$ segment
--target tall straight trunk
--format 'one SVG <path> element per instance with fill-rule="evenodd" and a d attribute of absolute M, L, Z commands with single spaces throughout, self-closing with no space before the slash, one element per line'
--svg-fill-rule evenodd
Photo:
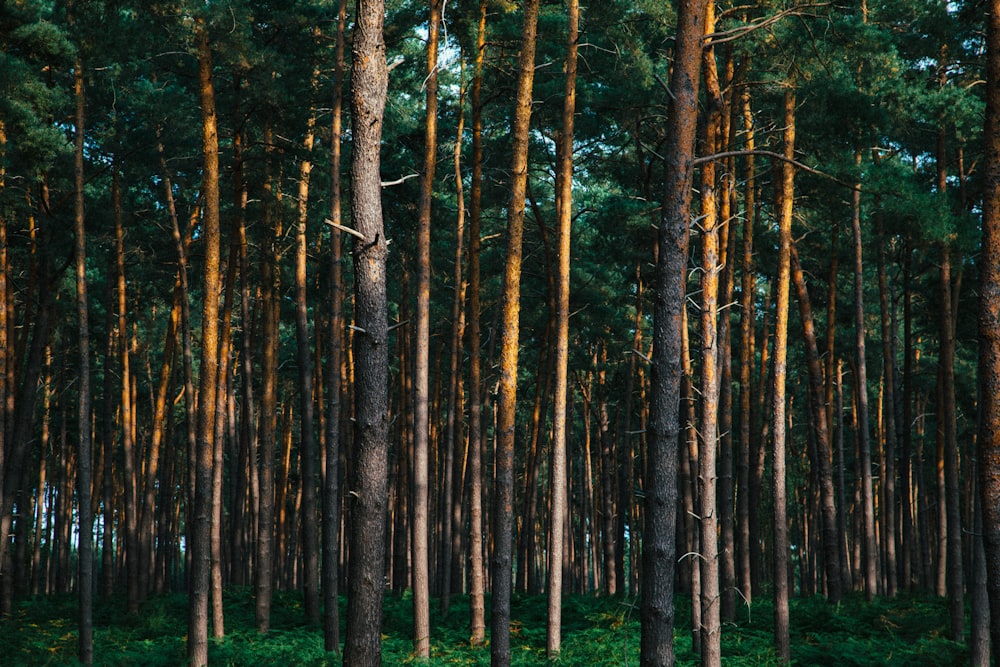
<path fill-rule="evenodd" d="M 482 421 L 481 335 L 480 320 L 481 310 L 480 273 L 482 168 L 483 157 L 482 142 L 482 82 L 486 43 L 485 39 L 487 8 L 487 0 L 480 0 L 475 61 L 475 69 L 471 94 L 472 114 L 472 170 L 470 186 L 470 236 L 468 253 L 469 291 L 468 317 L 469 325 L 469 438 L 470 498 L 469 519 L 470 569 L 470 641 L 475 647 L 485 642 L 485 582 L 483 540 Z"/>
<path fill-rule="evenodd" d="M 750 501 L 750 465 L 751 441 L 753 430 L 753 404 L 751 399 L 753 391 L 752 368 L 755 355 L 755 326 L 754 295 L 756 288 L 753 254 L 753 235 L 756 216 L 756 167 L 753 153 L 747 156 L 742 239 L 740 313 L 739 443 L 737 454 L 737 511 L 739 550 L 739 582 L 742 595 L 747 604 L 752 603 L 753 595 L 751 569 L 751 553 L 757 550 L 751 543 L 750 514 L 756 512 Z M 749 88 L 744 86 L 741 96 L 741 107 L 747 152 L 755 150 L 755 126 L 753 118 Z M 734 256 L 729 262 L 736 262 Z"/>
<path fill-rule="evenodd" d="M 11 341 L 8 335 L 8 307 L 12 305 L 8 300 L 8 243 L 6 214 L 0 211 L 0 503 L 2 503 L 3 485 L 3 474 L 6 465 L 7 429 L 12 411 L 7 408 L 12 406 L 13 388 L 8 381 L 14 374 L 10 372 L 14 364 L 13 357 L 10 353 L 8 346 Z M 7 140 L 5 124 L 0 119 L 0 157 L 5 157 Z M 6 188 L 6 168 L 0 164 L 0 191 Z"/>
<path fill-rule="evenodd" d="M 795 91 L 787 87 L 784 96 L 784 121 L 783 144 L 785 161 L 782 166 L 781 175 L 779 230 L 779 255 L 777 283 L 774 355 L 774 385 L 772 430 L 774 443 L 772 465 L 773 525 L 774 631 L 777 656 L 782 663 L 790 663 L 789 606 L 789 548 L 786 479 L 786 421 L 787 341 L 791 259 L 791 232 L 794 207 L 794 168 L 790 161 L 794 159 L 795 127 Z"/>
<path fill-rule="evenodd" d="M 721 631 L 719 557 L 718 474 L 717 470 L 719 430 L 718 426 L 720 390 L 719 381 L 718 308 L 719 274 L 722 270 L 716 175 L 716 161 L 711 160 L 702 165 L 700 186 L 701 202 L 701 301 L 700 306 L 701 370 L 698 478 L 700 555 L 701 655 L 701 664 L 705 667 L 714 667 L 721 664 Z M 716 153 L 723 115 L 723 103 L 713 46 L 704 48 L 702 70 L 705 82 L 706 112 L 703 149 L 707 156 Z M 709 2 L 706 8 L 705 28 L 709 34 L 715 29 L 715 3 Z"/>
<path fill-rule="evenodd" d="M 354 249 L 356 334 L 353 340 L 356 431 L 353 456 L 350 560 L 348 582 L 348 612 L 344 664 L 375 667 L 381 663 L 381 626 L 387 506 L 388 402 L 388 337 L 385 269 L 387 252 L 382 215 L 379 152 L 388 79 L 383 33 L 385 0 L 359 0 L 353 42 L 352 81 L 352 219 L 360 236 Z"/>
<path fill-rule="evenodd" d="M 983 535 L 982 506 L 978 480 L 978 469 L 976 469 L 973 483 L 975 489 L 973 493 L 974 513 L 972 544 L 972 570 L 970 574 L 970 635 L 969 639 L 970 665 L 974 667 L 989 667 L 991 663 L 991 651 L 989 629 L 991 617 L 987 589 L 988 576 L 985 558 Z"/>
<path fill-rule="evenodd" d="M 678 482 L 681 498 L 679 506 L 683 511 L 678 532 L 682 537 L 688 567 L 680 573 L 679 581 L 683 582 L 685 575 L 689 577 L 689 590 L 691 598 L 691 628 L 692 652 L 701 655 L 702 638 L 701 568 L 696 554 L 700 554 L 700 533 L 697 529 L 699 498 L 699 487 L 697 477 L 699 454 L 697 423 L 697 412 L 690 346 L 690 333 L 686 307 L 682 312 L 682 339 L 681 360 L 683 372 L 681 383 L 681 433 L 678 469 Z"/>
<path fill-rule="evenodd" d="M 277 431 L 278 388 L 277 383 L 279 334 L 278 330 L 280 273 L 278 269 L 280 258 L 279 244 L 282 234 L 280 217 L 275 216 L 270 167 L 270 150 L 265 147 L 263 221 L 263 245 L 261 313 L 262 342 L 261 361 L 262 392 L 260 404 L 259 437 L 259 505 L 257 515 L 258 532 L 255 559 L 255 621 L 258 632 L 267 632 L 270 626 L 270 613 L 272 597 L 275 555 L 274 538 L 275 496 L 274 465 Z M 265 145 L 270 147 L 272 138 L 270 126 L 266 126 L 264 132 Z"/>
<path fill-rule="evenodd" d="M 461 540 L 457 537 L 460 533 L 462 513 L 463 483 L 463 465 L 459 464 L 456 449 L 462 439 L 461 360 L 465 321 L 464 305 L 466 285 L 462 272 L 462 263 L 464 254 L 465 210 L 463 179 L 461 165 L 461 153 L 465 122 L 464 106 L 465 98 L 464 63 L 460 81 L 458 121 L 453 159 L 457 203 L 452 312 L 452 332 L 450 344 L 447 418 L 445 440 L 444 483 L 443 496 L 445 503 L 441 541 L 441 585 L 440 608 L 445 613 L 449 610 L 453 579 L 453 570 L 460 557 Z"/>
<path fill-rule="evenodd" d="M 992 646 L 1000 652 L 1000 4 L 994 2 L 987 5 L 986 62 L 986 91 L 984 178 L 982 238 L 979 270 L 981 278 L 978 326 L 979 344 L 978 374 L 981 400 L 977 452 L 984 532 L 983 536 L 990 607 L 990 634 Z"/>
<path fill-rule="evenodd" d="M 312 624 L 319 623 L 320 617 L 319 562 L 317 523 L 316 478 L 317 454 L 315 416 L 314 383 L 307 304 L 307 233 L 309 188 L 312 163 L 310 157 L 314 143 L 315 123 L 315 110 L 310 110 L 303 142 L 304 158 L 300 163 L 298 184 L 296 242 L 294 279 L 295 289 L 296 356 L 298 363 L 298 385 L 300 397 L 300 458 L 302 502 L 301 525 L 302 540 L 304 609 L 307 620 Z M 311 89 L 315 88 L 318 70 L 313 73 Z"/>
<path fill-rule="evenodd" d="M 93 663 L 93 517 L 91 505 L 92 461 L 90 357 L 89 312 L 87 293 L 84 182 L 84 140 L 85 98 L 82 60 L 78 55 L 74 65 L 75 124 L 74 131 L 74 213 L 76 288 L 77 301 L 79 370 L 78 409 L 78 470 L 77 489 L 79 508 L 78 585 L 79 614 L 78 657 L 81 663 L 88 665 Z M 0 271 L 6 271 L 5 260 L 0 266 Z"/>
<path fill-rule="evenodd" d="M 911 247 L 911 240 L 907 237 L 903 265 L 903 348 L 902 407 L 903 423 L 899 478 L 900 482 L 901 564 L 901 585 L 908 591 L 913 590 L 919 568 L 919 548 L 914 539 L 914 518 L 911 510 L 913 502 L 912 467 L 913 381 L 912 324 L 912 293 L 911 284 L 913 251 Z"/>
<path fill-rule="evenodd" d="M 869 427 L 867 372 L 865 345 L 863 257 L 863 241 L 861 231 L 861 184 L 854 184 L 851 201 L 851 216 L 854 245 L 855 340 L 857 409 L 859 456 L 858 467 L 861 485 L 861 510 L 863 549 L 862 558 L 865 593 L 868 600 L 872 600 L 877 592 L 877 549 L 876 544 L 873 487 L 871 468 L 871 449 Z M 860 164 L 861 155 L 859 150 L 855 156 L 855 163 Z"/>
<path fill-rule="evenodd" d="M 116 304 L 119 351 L 119 368 L 121 379 L 120 414 L 123 460 L 123 474 L 125 501 L 125 551 L 127 594 L 127 613 L 134 615 L 138 613 L 142 595 L 139 572 L 145 567 L 140 561 L 136 447 L 132 425 L 132 375 L 127 334 L 128 325 L 126 316 L 127 302 L 122 223 L 123 215 L 120 191 L 120 174 L 117 164 L 113 167 L 112 198 L 115 223 L 116 288 L 117 300 Z"/>
<path fill-rule="evenodd" d="M 886 596 L 894 597 L 898 588 L 896 508 L 896 457 L 897 443 L 895 383 L 896 375 L 893 317 L 890 311 L 890 298 L 885 255 L 886 251 L 886 242 L 881 232 L 878 255 L 878 282 L 879 286 L 884 386 L 883 426 L 885 438 L 884 501 L 883 513 L 885 530 L 884 536 Z M 877 216 L 876 222 L 881 223 Z"/>
<path fill-rule="evenodd" d="M 791 251 L 791 276 L 795 286 L 805 342 L 811 399 L 809 403 L 816 443 L 815 456 L 811 464 L 816 472 L 819 483 L 822 552 L 828 601 L 838 603 L 842 596 L 840 564 L 840 548 L 837 535 L 837 519 L 832 464 L 831 432 L 827 418 L 828 413 L 824 406 L 825 394 L 812 310 L 804 275 L 798 259 L 797 251 L 793 244 Z"/>
<path fill-rule="evenodd" d="M 680 359 L 682 314 L 684 306 L 689 234 L 694 145 L 696 135 L 699 79 L 707 0 L 682 0 L 679 4 L 673 68 L 670 80 L 671 98 L 668 105 L 668 114 L 663 212 L 657 240 L 651 397 L 647 459 L 643 562 L 644 581 L 641 610 L 642 635 L 640 661 L 643 666 L 673 665 L 675 537 L 677 495 L 678 417 L 681 374 Z"/>
<path fill-rule="evenodd" d="M 421 659 L 429 658 L 430 641 L 429 586 L 429 480 L 430 472 L 428 435 L 429 429 L 430 264 L 431 213 L 437 142 L 437 79 L 438 37 L 441 9 L 439 0 L 430 0 L 430 11 L 428 30 L 425 87 L 425 122 L 424 159 L 418 207 L 417 250 L 416 320 L 414 342 L 414 363 L 413 518 L 412 564 L 413 574 L 414 654 Z"/>
<path fill-rule="evenodd" d="M 323 539 L 322 574 L 324 614 L 324 646 L 327 651 L 339 652 L 340 648 L 338 581 L 339 577 L 340 507 L 340 468 L 342 408 L 341 385 L 343 311 L 342 242 L 340 230 L 334 226 L 330 229 L 329 346 L 327 423 L 325 445 L 326 454 L 323 499 L 322 535 Z M 332 109 L 331 148 L 330 221 L 335 225 L 341 224 L 341 150 L 345 32 L 346 22 L 346 0 L 339 0 L 336 36 L 333 104 Z"/>
<path fill-rule="evenodd" d="M 491 655 L 493 664 L 509 664 L 511 657 L 510 639 L 514 497 L 513 484 L 520 300 L 520 282 L 525 198 L 528 175 L 528 152 L 539 0 L 526 0 L 524 4 L 517 84 L 512 132 L 511 188 L 507 216 L 507 245 L 500 306 L 501 318 L 495 456 L 493 547 L 491 561 L 492 590 L 491 639 Z"/>
<path fill-rule="evenodd" d="M 192 528 L 188 647 L 188 659 L 196 667 L 207 664 L 208 608 L 211 555 L 210 543 L 213 458 L 219 337 L 218 314 L 218 299 L 220 259 L 220 230 L 218 140 L 210 45 L 206 25 L 199 23 L 196 36 L 198 48 L 199 90 L 202 113 L 203 169 L 202 192 L 204 211 L 202 234 L 205 251 L 203 274 L 202 344 L 199 377 L 196 462 L 196 469 L 191 471 L 195 478 L 195 502 L 192 515 L 195 524 Z"/>
<path fill-rule="evenodd" d="M 550 521 L 548 553 L 548 599 L 547 656 L 552 660 L 559 655 L 561 648 L 561 606 L 563 587 L 563 552 L 565 547 L 563 529 L 568 509 L 567 476 L 567 411 L 568 385 L 570 273 L 571 259 L 573 148 L 579 25 L 579 0 L 568 0 L 568 11 L 566 73 L 561 132 L 559 138 L 556 205 L 558 222 L 558 263 L 556 304 L 555 377 L 551 461 L 550 468 L 551 482 Z"/>

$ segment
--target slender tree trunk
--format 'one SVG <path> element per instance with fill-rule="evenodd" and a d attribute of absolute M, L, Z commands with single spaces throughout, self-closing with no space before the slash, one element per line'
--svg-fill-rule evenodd
<path fill-rule="evenodd" d="M 887 242 L 879 228 L 878 272 L 881 324 L 884 385 L 883 427 L 885 436 L 884 503 L 883 511 L 885 530 L 884 536 L 886 596 L 894 597 L 898 588 L 898 574 L 896 548 L 897 531 L 896 524 L 896 437 L 895 382 L 896 378 L 894 334 L 892 324 L 893 319 L 890 310 L 890 298 L 885 255 Z M 881 229 L 881 221 L 876 216 L 876 222 Z"/>
<path fill-rule="evenodd" d="M 697 104 L 706 0 L 682 0 L 679 4 L 673 68 L 670 80 L 671 97 L 668 108 L 668 115 L 663 213 L 658 233 L 655 288 L 651 412 L 648 428 L 650 439 L 647 453 L 643 567 L 644 576 L 641 610 L 642 635 L 640 661 L 643 666 L 672 665 L 674 661 L 673 640 L 674 608 L 673 592 L 677 493 L 678 417 L 681 374 L 680 359 L 682 312 L 684 308 L 691 198 L 692 167 L 697 121 Z"/>
<path fill-rule="evenodd" d="M 753 154 L 747 157 L 742 238 L 740 313 L 740 377 L 739 381 L 740 425 L 739 445 L 737 455 L 737 505 L 739 552 L 739 578 L 742 595 L 747 604 L 752 603 L 753 595 L 751 569 L 751 553 L 757 550 L 751 543 L 750 516 L 757 509 L 750 504 L 750 464 L 751 440 L 753 431 L 752 368 L 755 355 L 755 326 L 754 295 L 756 288 L 753 254 L 753 236 L 756 217 L 756 166 Z M 749 152 L 755 150 L 755 125 L 752 112 L 749 88 L 744 86 L 741 96 L 741 101 L 746 147 Z"/>
<path fill-rule="evenodd" d="M 820 527 L 827 596 L 830 603 L 839 603 L 842 597 L 839 546 L 837 535 L 837 512 L 835 503 L 830 432 L 824 401 L 823 379 L 811 305 L 803 272 L 798 260 L 797 251 L 793 244 L 791 248 L 791 275 L 795 285 L 803 329 L 808 367 L 812 423 L 816 441 L 815 456 L 811 463 L 818 476 L 821 513 L 821 523 Z"/>
<path fill-rule="evenodd" d="M 875 531 L 874 500 L 871 466 L 871 451 L 869 425 L 867 377 L 865 345 L 863 260 L 863 241 L 861 231 L 860 184 L 855 184 L 852 194 L 851 212 L 854 243 L 854 294 L 855 300 L 856 370 L 857 409 L 859 452 L 858 468 L 861 484 L 861 510 L 863 549 L 863 568 L 865 593 L 868 600 L 872 600 L 877 592 L 877 552 Z M 860 163 L 860 151 L 855 156 L 856 165 Z"/>
<path fill-rule="evenodd" d="M 911 241 L 907 237 L 903 266 L 903 383 L 902 410 L 903 417 L 902 440 L 902 451 L 900 459 L 901 553 L 901 584 L 908 592 L 913 590 L 919 567 L 919 545 L 915 543 L 914 517 L 911 510 L 913 502 L 912 465 L 913 392 L 912 387 L 913 360 L 912 345 L 912 291 L 911 287 L 912 265 L 912 254 Z"/>
<path fill-rule="evenodd" d="M 480 0 L 474 77 L 471 94 L 472 114 L 472 170 L 470 187 L 469 274 L 469 415 L 470 518 L 469 527 L 470 561 L 470 641 L 475 647 L 485 642 L 485 585 L 483 531 L 484 527 L 483 511 L 482 456 L 483 445 L 482 432 L 482 398 L 480 317 L 481 313 L 480 273 L 482 167 L 483 158 L 482 139 L 482 88 L 487 8 L 487 0 Z"/>
<path fill-rule="evenodd" d="M 576 103 L 576 85 L 579 25 L 579 0 L 569 0 L 567 36 L 568 47 L 565 65 L 566 76 L 561 131 L 559 139 L 557 183 L 558 253 L 558 281 L 556 301 L 555 380 L 551 464 L 551 493 L 548 562 L 548 603 L 547 656 L 552 660 L 559 655 L 561 648 L 561 606 L 563 586 L 563 557 L 564 543 L 563 528 L 568 510 L 567 479 L 567 413 L 569 339 L 570 253 L 571 249 L 574 116 Z"/>
<path fill-rule="evenodd" d="M 75 258 L 78 329 L 79 378 L 78 403 L 78 476 L 77 483 L 79 510 L 78 585 L 79 613 L 78 657 L 85 666 L 93 663 L 93 515 L 91 505 L 92 462 L 91 457 L 92 432 L 91 421 L 89 308 L 87 293 L 84 183 L 84 141 L 85 97 L 82 59 L 78 56 L 74 65 L 75 125 L 74 129 L 75 145 L 74 156 Z M 0 264 L 0 271 L 6 271 L 5 258 Z M 0 289 L 6 289 L 5 283 Z"/>
<path fill-rule="evenodd" d="M 298 366 L 298 382 L 300 398 L 300 459 L 302 504 L 301 521 L 303 564 L 304 609 L 307 620 L 313 625 L 320 621 L 319 561 L 319 547 L 317 529 L 316 473 L 317 457 L 313 371 L 307 305 L 307 233 L 309 188 L 312 163 L 310 157 L 314 143 L 315 125 L 315 110 L 310 110 L 303 142 L 304 158 L 300 163 L 298 186 L 295 267 L 295 303 L 296 347 Z M 318 70 L 313 73 L 311 90 L 315 88 Z"/>
<path fill-rule="evenodd" d="M 387 252 L 382 215 L 379 151 L 388 78 L 383 34 L 384 0 L 359 0 L 353 40 L 352 84 L 352 219 L 361 237 L 355 242 L 354 259 L 355 281 L 355 320 L 358 330 L 354 338 L 356 428 L 352 482 L 351 535 L 348 596 L 348 612 L 344 664 L 377 667 L 381 661 L 381 620 L 386 539 L 388 426 L 388 344 L 385 264 Z"/>
<path fill-rule="evenodd" d="M 202 346 L 199 385 L 196 469 L 191 471 L 195 476 L 195 500 L 192 532 L 188 644 L 189 662 L 196 667 L 207 664 L 208 605 L 211 556 L 210 548 L 212 480 L 219 336 L 218 311 L 220 236 L 218 140 L 210 45 L 206 26 L 199 23 L 196 37 L 198 41 L 199 88 L 202 111 L 202 130 L 204 164 L 202 194 L 205 211 L 202 230 L 205 252 L 203 280 Z"/>
<path fill-rule="evenodd" d="M 334 226 L 330 231 L 330 278 L 329 299 L 330 303 L 327 430 L 325 443 L 326 455 L 323 500 L 323 559 L 322 563 L 324 618 L 324 646 L 327 651 L 339 652 L 340 648 L 338 580 L 339 576 L 340 518 L 340 466 L 342 406 L 341 385 L 343 311 L 342 242 L 340 230 Z M 339 0 L 337 26 L 331 137 L 331 197 L 330 220 L 334 225 L 341 225 L 341 151 L 344 55 L 347 0 Z"/>
<path fill-rule="evenodd" d="M 790 88 L 786 88 L 784 98 L 784 154 L 788 161 L 781 166 L 782 183 L 780 193 L 779 239 L 779 258 L 777 282 L 774 360 L 774 387 L 772 431 L 774 440 L 772 465 L 773 485 L 773 524 L 774 629 L 776 649 L 779 660 L 787 665 L 790 661 L 789 616 L 788 604 L 789 592 L 789 547 L 786 484 L 786 406 L 788 305 L 790 289 L 791 233 L 794 204 L 794 168 L 790 161 L 794 158 L 795 128 L 795 92 Z"/>
<path fill-rule="evenodd" d="M 430 295 L 430 258 L 431 214 L 437 143 L 437 72 L 438 38 L 441 8 L 439 0 L 430 0 L 430 15 L 428 29 L 426 75 L 424 83 L 425 91 L 425 129 L 424 160 L 418 208 L 417 247 L 416 323 L 414 341 L 414 395 L 413 526 L 412 558 L 413 576 L 414 651 L 417 658 L 426 659 L 430 656 L 429 571 L 429 401 Z"/>

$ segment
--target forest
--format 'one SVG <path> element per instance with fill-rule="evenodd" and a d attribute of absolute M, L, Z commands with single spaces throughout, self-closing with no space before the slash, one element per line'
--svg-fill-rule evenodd
<path fill-rule="evenodd" d="M 0 4 L 0 644 L 10 642 L 12 664 L 154 664 L 152 649 L 126 659 L 109 657 L 112 630 L 123 622 L 171 625 L 173 664 L 251 664 L 228 652 L 227 633 L 251 643 L 298 629 L 315 638 L 315 664 L 989 664 L 1000 653 L 1000 0 L 8 0 Z M 901 639 L 888 655 L 936 643 L 924 663 L 869 654 L 870 662 L 825 658 L 816 637 L 833 626 L 845 629 L 844 647 L 874 628 Z M 591 622 L 611 627 L 589 650 L 567 635 Z M 627 637 L 624 655 L 598 663 L 601 642 Z M 743 638 L 763 637 L 756 659 L 739 652 Z M 260 664 L 297 664 L 296 652 Z M 59 630 L 28 640 L 46 622 Z"/>

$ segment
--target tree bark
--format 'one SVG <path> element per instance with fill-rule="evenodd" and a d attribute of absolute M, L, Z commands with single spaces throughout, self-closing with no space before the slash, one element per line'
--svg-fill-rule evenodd
<path fill-rule="evenodd" d="M 203 277 L 202 345 L 199 378 L 196 467 L 192 472 L 195 477 L 195 503 L 192 515 L 194 522 L 192 530 L 188 646 L 189 662 L 196 667 L 207 664 L 208 605 L 211 558 L 210 547 L 212 480 L 219 336 L 218 313 L 218 299 L 220 259 L 220 232 L 218 138 L 210 45 L 206 26 L 200 22 L 196 29 L 198 54 L 199 90 L 202 111 L 203 169 L 202 192 L 204 211 L 202 234 L 205 250 Z"/>
<path fill-rule="evenodd" d="M 383 32 L 385 0 L 359 0 L 353 42 L 352 83 L 352 219 L 362 238 L 355 242 L 354 256 L 356 333 L 354 340 L 356 423 L 354 462 L 350 494 L 352 501 L 347 623 L 344 664 L 377 667 L 381 661 L 381 625 L 387 505 L 388 403 L 388 337 L 385 269 L 387 246 L 383 227 L 379 152 L 388 79 Z"/>
<path fill-rule="evenodd" d="M 697 120 L 699 77 L 707 0 L 682 0 L 679 4 L 673 68 L 670 80 L 672 95 L 668 107 L 667 137 L 663 211 L 657 241 L 651 399 L 647 458 L 643 558 L 644 580 L 641 609 L 642 634 L 640 660 L 643 666 L 672 665 L 674 661 L 673 640 L 674 610 L 673 592 L 677 496 L 678 416 L 681 373 L 680 362 L 682 311 L 684 307 L 691 199 L 692 167 Z"/>
<path fill-rule="evenodd" d="M 469 530 L 470 558 L 470 643 L 476 647 L 485 641 L 485 581 L 483 544 L 482 423 L 481 333 L 480 324 L 481 304 L 480 273 L 482 171 L 483 154 L 482 143 L 482 87 L 486 28 L 487 6 L 486 0 L 480 0 L 473 85 L 471 93 L 472 115 L 472 170 L 470 186 L 470 236 L 468 253 L 469 291 L 468 317 L 469 325 L 469 446 L 470 490 Z"/>
<path fill-rule="evenodd" d="M 568 0 L 568 11 L 566 72 L 561 131 L 559 139 L 557 182 L 558 261 L 556 305 L 555 376 L 551 466 L 551 493 L 548 561 L 548 604 L 547 655 L 550 660 L 556 658 L 561 650 L 561 606 L 563 586 L 563 560 L 564 542 L 563 527 L 568 510 L 567 477 L 567 407 L 568 383 L 570 271 L 571 259 L 573 148 L 579 25 L 579 0 Z"/>
<path fill-rule="evenodd" d="M 74 65 L 75 123 L 74 130 L 74 214 L 75 252 L 79 369 L 78 414 L 78 475 L 77 484 L 79 509 L 78 586 L 79 614 L 78 659 L 87 666 L 93 662 L 93 516 L 91 505 L 92 459 L 90 356 L 89 311 L 87 292 L 84 181 L 84 141 L 85 97 L 82 59 L 78 55 Z M 5 261 L 0 263 L 0 271 L 6 271 Z M 6 289 L 6 285 L 0 285 L 0 289 Z"/>
<path fill-rule="evenodd" d="M 525 198 L 528 175 L 528 152 L 539 0 L 526 0 L 524 4 L 517 85 L 512 132 L 511 190 L 507 213 L 507 245 L 500 306 L 501 321 L 500 330 L 499 374 L 495 463 L 492 569 L 491 655 L 493 664 L 509 664 L 511 657 L 510 638 L 514 501 L 513 483 L 520 299 L 520 282 Z"/>
<path fill-rule="evenodd" d="M 794 204 L 794 167 L 790 162 L 794 157 L 795 129 L 795 91 L 787 87 L 784 96 L 784 123 L 783 141 L 784 155 L 789 161 L 783 163 L 781 173 L 779 229 L 779 257 L 777 283 L 774 355 L 774 385 L 772 430 L 774 439 L 772 464 L 773 524 L 774 630 L 777 658 L 784 664 L 790 663 L 789 612 L 788 606 L 789 590 L 789 547 L 786 480 L 786 406 L 788 306 L 790 291 L 791 233 Z"/>
<path fill-rule="evenodd" d="M 325 443 L 326 455 L 323 500 L 323 558 L 322 562 L 324 621 L 324 646 L 327 651 L 336 652 L 340 651 L 339 604 L 340 499 L 340 470 L 342 403 L 341 383 L 343 320 L 342 242 L 340 229 L 331 226 L 330 234 L 329 341 L 327 426 Z M 331 194 L 330 221 L 338 226 L 341 222 L 341 158 L 344 54 L 347 0 L 339 0 L 335 50 L 334 93 L 332 110 L 331 145 Z"/>
<path fill-rule="evenodd" d="M 438 36 L 441 10 L 439 0 L 430 0 L 430 12 L 428 30 L 425 87 L 425 133 L 423 165 L 418 206 L 417 237 L 417 282 L 416 317 L 414 341 L 414 361 L 413 504 L 412 576 L 414 627 L 414 654 L 422 660 L 430 656 L 429 570 L 429 383 L 430 313 L 430 254 L 431 214 L 437 143 L 437 76 Z"/>

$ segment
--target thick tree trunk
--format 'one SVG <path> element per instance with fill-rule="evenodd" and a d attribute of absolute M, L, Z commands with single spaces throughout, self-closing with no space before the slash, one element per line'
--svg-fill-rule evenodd
<path fill-rule="evenodd" d="M 570 268 L 571 258 L 573 147 L 579 24 L 579 0 L 569 0 L 567 36 L 568 47 L 565 65 L 566 77 L 558 155 L 559 159 L 557 175 L 558 261 L 556 305 L 555 375 L 552 447 L 551 456 L 551 490 L 548 565 L 548 603 L 547 656 L 552 660 L 559 655 L 561 648 L 561 606 L 563 587 L 563 557 L 564 543 L 563 528 L 568 510 L 567 479 L 567 408 L 568 386 Z"/>
<path fill-rule="evenodd" d="M 423 169 L 421 178 L 417 230 L 417 254 L 416 317 L 414 341 L 414 362 L 413 519 L 412 563 L 413 575 L 414 654 L 421 659 L 428 659 L 430 654 L 429 571 L 429 481 L 430 473 L 429 450 L 429 371 L 430 325 L 430 261 L 431 214 L 437 143 L 437 80 L 438 38 L 441 6 L 439 0 L 430 0 L 430 11 L 428 30 L 425 87 L 425 132 Z"/>
<path fill-rule="evenodd" d="M 677 458 L 678 452 L 681 326 L 684 305 L 689 233 L 693 155 L 697 122 L 698 94 L 706 0 L 682 0 L 679 4 L 673 68 L 670 81 L 671 96 L 668 114 L 663 212 L 657 240 L 651 405 L 647 459 L 643 563 L 644 576 L 641 611 L 642 635 L 640 661 L 643 666 L 672 665 L 674 661 L 673 640 L 674 609 L 673 588 L 675 565 L 675 532 L 677 505 Z"/>
<path fill-rule="evenodd" d="M 789 612 L 788 608 L 789 588 L 789 547 L 786 484 L 786 406 L 788 305 L 790 293 L 791 233 L 794 204 L 794 168 L 790 161 L 794 158 L 795 128 L 795 91 L 787 88 L 784 97 L 784 155 L 788 161 L 782 164 L 782 183 L 780 192 L 779 243 L 774 354 L 774 387 L 772 432 L 774 440 L 772 465 L 773 517 L 774 634 L 778 659 L 785 664 L 790 663 Z"/>
<path fill-rule="evenodd" d="M 207 664 L 208 607 L 211 560 L 210 547 L 212 480 L 219 336 L 218 303 L 220 252 L 220 233 L 218 140 L 210 45 L 206 27 L 200 23 L 197 29 L 200 101 L 202 110 L 203 170 L 202 195 L 205 212 L 201 232 L 205 250 L 203 277 L 202 347 L 199 374 L 196 467 L 192 472 L 195 477 L 195 502 L 192 515 L 195 524 L 192 528 L 188 647 L 189 662 L 195 667 Z"/>
<path fill-rule="evenodd" d="M 526 0 L 524 6 L 512 138 L 511 187 L 507 216 L 507 246 L 500 305 L 501 323 L 500 327 L 499 380 L 497 402 L 496 456 L 494 489 L 493 546 L 491 561 L 492 590 L 491 639 L 491 656 L 494 664 L 509 664 L 511 657 L 510 638 L 514 501 L 513 483 L 520 299 L 520 282 L 525 198 L 528 175 L 528 151 L 539 0 Z"/>
<path fill-rule="evenodd" d="M 356 241 L 354 253 L 356 334 L 354 340 L 356 427 L 352 480 L 351 535 L 348 596 L 348 611 L 344 663 L 361 667 L 377 667 L 381 661 L 381 626 L 387 505 L 388 406 L 388 338 L 385 267 L 387 248 L 382 216 L 379 152 L 388 79 L 383 33 L 384 0 L 359 0 L 353 42 L 352 87 L 352 219 L 361 238 Z"/>

